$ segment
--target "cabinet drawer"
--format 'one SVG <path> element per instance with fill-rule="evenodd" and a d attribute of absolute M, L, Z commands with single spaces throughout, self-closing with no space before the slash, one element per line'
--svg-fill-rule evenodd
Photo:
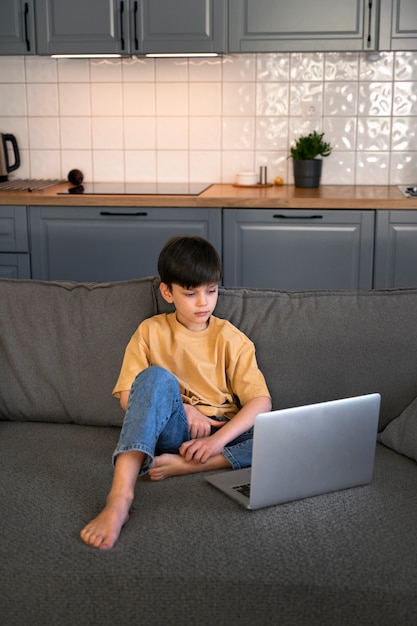
<path fill-rule="evenodd" d="M 0 206 L 0 252 L 28 252 L 28 236 L 26 206 Z"/>

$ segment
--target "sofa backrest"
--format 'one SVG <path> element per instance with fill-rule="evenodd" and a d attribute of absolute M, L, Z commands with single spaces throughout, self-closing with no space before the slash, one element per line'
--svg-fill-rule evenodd
<path fill-rule="evenodd" d="M 118 402 L 111 394 L 118 375 L 126 345 L 140 321 L 156 313 L 156 304 L 151 279 L 99 284 L 1 279 L 0 284 L 0 419 L 45 421 L 50 422 L 72 422 L 84 424 L 118 425 L 122 423 L 123 413 Z"/>
<path fill-rule="evenodd" d="M 382 396 L 380 428 L 396 417 L 417 395 L 417 290 L 353 292 L 316 292 L 288 293 L 266 290 L 221 288 L 215 315 L 229 319 L 255 342 L 258 361 L 270 388 L 274 409 L 379 391 Z M 32 420 L 100 425 L 121 425 L 123 412 L 111 393 L 118 375 L 127 342 L 139 323 L 148 316 L 173 309 L 160 297 L 157 279 L 148 278 L 122 282 L 93 284 L 0 279 L 0 420 Z"/>

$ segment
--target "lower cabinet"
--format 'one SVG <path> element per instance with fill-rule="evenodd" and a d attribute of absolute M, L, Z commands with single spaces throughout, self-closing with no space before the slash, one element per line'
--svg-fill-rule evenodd
<path fill-rule="evenodd" d="M 394 211 L 377 211 L 376 218 L 376 240 L 374 278 L 374 287 L 378 289 L 389 288 L 417 288 L 417 210 L 396 210 Z"/>
<path fill-rule="evenodd" d="M 0 208 L 0 278 L 31 278 L 31 274 L 26 206 L 16 206 L 2 205 Z"/>
<path fill-rule="evenodd" d="M 280 289 L 284 290 L 369 289 L 373 287 L 374 211 L 358 211 L 332 210 L 316 211 L 269 209 L 232 209 L 224 211 L 224 285 Z"/>
<path fill-rule="evenodd" d="M 221 209 L 189 208 L 171 208 L 55 207 L 36 207 L 29 208 L 31 241 L 32 275 L 33 279 L 103 282 L 157 275 L 157 259 L 162 246 L 171 236 L 179 234 L 197 235 L 208 239 L 221 253 Z"/>

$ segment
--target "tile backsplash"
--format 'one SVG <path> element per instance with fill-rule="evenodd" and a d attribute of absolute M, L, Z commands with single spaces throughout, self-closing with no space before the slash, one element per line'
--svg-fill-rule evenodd
<path fill-rule="evenodd" d="M 65 178 L 70 169 L 79 167 L 90 181 L 147 181 L 234 182 L 237 171 L 258 170 L 260 165 L 268 165 L 268 180 L 280 175 L 286 182 L 292 183 L 292 163 L 287 157 L 293 139 L 314 129 L 325 132 L 325 139 L 332 143 L 333 153 L 324 162 L 322 182 L 326 184 L 404 184 L 417 183 L 417 52 L 387 52 L 374 63 L 360 53 L 298 53 L 233 55 L 215 59 L 152 59 L 138 58 L 118 60 L 54 59 L 47 57 L 0 57 L 0 133 L 15 133 L 20 147 L 22 166 L 14 173 L 16 178 Z M 315 108 L 314 116 L 309 118 L 310 104 Z"/>

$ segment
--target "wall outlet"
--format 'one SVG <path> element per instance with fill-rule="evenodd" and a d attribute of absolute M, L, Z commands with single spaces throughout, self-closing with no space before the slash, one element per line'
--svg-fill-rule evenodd
<path fill-rule="evenodd" d="M 302 118 L 306 120 L 311 120 L 320 119 L 322 116 L 322 103 L 317 101 L 304 101 L 300 104 L 302 104 Z"/>

